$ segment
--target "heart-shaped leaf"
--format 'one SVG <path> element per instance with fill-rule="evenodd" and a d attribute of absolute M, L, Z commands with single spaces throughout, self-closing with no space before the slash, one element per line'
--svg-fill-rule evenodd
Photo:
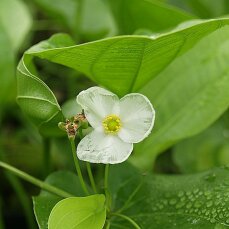
<path fill-rule="evenodd" d="M 38 224 L 40 229 L 48 229 L 48 219 L 51 212 L 51 211 L 56 204 L 63 199 L 63 198 L 42 190 L 40 194 L 38 196 L 34 197 L 33 198 L 34 211 L 36 218 Z M 53 173 L 49 175 L 45 181 L 46 182 L 52 185 L 70 193 L 77 196 L 82 196 L 85 194 L 84 193 L 81 187 L 78 177 L 74 174 L 70 172 L 64 171 L 59 171 Z"/>
<path fill-rule="evenodd" d="M 50 215 L 48 223 L 48 228 L 51 229 L 60 228 L 73 229 L 84 229 L 88 228 L 93 229 L 102 229 L 105 223 L 106 217 L 105 196 L 97 194 L 98 195 L 94 195 L 85 197 L 73 197 L 67 198 L 57 203 L 53 209 Z"/>

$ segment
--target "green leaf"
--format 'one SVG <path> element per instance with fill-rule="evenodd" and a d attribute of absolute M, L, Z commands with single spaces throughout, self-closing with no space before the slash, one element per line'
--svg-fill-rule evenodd
<path fill-rule="evenodd" d="M 227 111 L 219 120 L 210 127 L 201 133 L 193 137 L 180 142 L 173 148 L 173 157 L 175 162 L 179 167 L 180 171 L 183 173 L 192 173 L 201 171 L 217 166 L 229 164 L 229 136 L 228 134 L 229 130 L 229 126 L 226 125 L 226 119 L 229 119 L 229 114 Z"/>
<path fill-rule="evenodd" d="M 31 120 L 39 129 L 40 133 L 45 136 L 51 136 L 58 135 L 58 136 L 63 134 L 57 126 L 59 122 L 63 120 L 63 116 L 59 105 L 57 101 L 55 96 L 45 83 L 37 77 L 31 73 L 28 69 L 30 65 L 30 59 L 25 57 L 26 58 L 22 59 L 18 66 L 17 83 L 17 101 L 21 108 Z"/>
<path fill-rule="evenodd" d="M 133 163 L 141 167 L 149 167 L 153 164 L 150 158 L 155 158 L 160 153 L 180 140 L 197 134 L 206 128 L 217 119 L 220 115 L 226 111 L 229 105 L 229 73 L 228 68 L 229 56 L 227 51 L 229 48 L 228 38 L 229 34 L 229 27 L 227 26 L 212 34 L 207 37 L 200 42 L 191 50 L 185 55 L 176 59 L 172 64 L 142 89 L 139 91 L 147 96 L 152 102 L 156 110 L 156 117 L 155 126 L 152 134 L 143 142 L 136 147 L 137 152 L 132 159 Z"/>
<path fill-rule="evenodd" d="M 114 206 L 115 212 L 117 210 L 133 219 L 143 229 L 159 229 L 204 229 L 229 228 L 229 219 L 228 221 L 229 211 L 228 205 L 229 199 L 228 191 L 229 181 L 229 172 L 228 168 L 217 168 L 202 173 L 191 175 L 136 175 L 136 170 L 124 164 L 112 166 L 109 179 L 109 185 L 112 185 L 113 181 L 117 177 L 125 177 L 122 172 L 128 170 L 129 174 L 133 169 L 134 176 L 130 176 L 126 183 L 119 187 L 114 194 L 116 196 Z M 112 217 L 111 222 L 112 224 L 111 229 L 126 228 L 132 227 L 129 223 L 117 217 Z"/>
<path fill-rule="evenodd" d="M 31 16 L 28 10 L 26 5 L 20 0 L 1 0 L 0 3 L 0 23 L 4 28 L 8 36 L 14 50 L 16 50 L 20 47 L 32 24 L 32 21 Z"/>
<path fill-rule="evenodd" d="M 33 198 L 34 211 L 36 218 L 36 219 L 40 229 L 47 229 L 48 227 L 48 219 L 51 212 L 51 211 L 56 204 L 64 198 L 59 197 L 46 191 L 41 191 L 40 195 Z M 45 181 L 46 182 L 54 186 L 73 194 L 77 196 L 82 196 L 85 194 L 84 193 L 81 187 L 78 177 L 74 174 L 70 172 L 64 171 L 60 171 L 50 174 Z"/>
<path fill-rule="evenodd" d="M 153 32 L 156 32 L 165 30 L 175 26 L 184 21 L 186 21 L 194 18 L 194 16 L 169 5 L 153 0 L 106 0 L 110 5 L 115 18 L 117 22 L 120 34 L 133 34 L 136 30 L 141 29 L 146 29 Z"/>
<path fill-rule="evenodd" d="M 111 14 L 106 6 L 102 0 L 68 0 L 64 1 L 60 0 L 56 0 L 55 4 L 48 0 L 35 0 L 36 3 L 42 8 L 44 12 L 46 12 L 48 16 L 54 18 L 58 22 L 68 28 L 72 33 L 75 36 L 80 40 L 93 40 L 105 37 L 105 36 L 113 34 L 115 32 L 114 23 Z"/>
<path fill-rule="evenodd" d="M 55 48 L 55 40 L 52 38 L 52 48 L 46 48 L 49 47 L 50 40 L 46 41 L 34 46 L 25 53 L 28 55 L 35 56 L 46 59 L 52 62 L 58 63 L 75 69 L 85 74 L 97 83 L 102 85 L 122 96 L 129 92 L 138 90 L 151 80 L 161 71 L 172 62 L 172 60 L 188 51 L 190 49 L 200 40 L 207 35 L 228 24 L 229 24 L 229 19 L 218 19 L 216 20 L 202 21 L 187 28 L 176 29 L 176 30 L 169 33 L 160 35 L 156 37 L 136 36 L 121 36 L 69 47 Z"/>
<path fill-rule="evenodd" d="M 73 229 L 83 229 L 87 228 L 94 229 L 99 229 L 103 228 L 106 219 L 105 196 L 103 195 L 94 195 L 86 197 L 73 197 L 67 198 L 57 203 L 53 209 L 50 215 L 48 225 L 48 229 L 60 228 Z"/>

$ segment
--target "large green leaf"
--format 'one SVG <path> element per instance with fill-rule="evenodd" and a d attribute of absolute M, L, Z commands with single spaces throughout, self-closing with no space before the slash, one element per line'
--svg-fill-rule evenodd
<path fill-rule="evenodd" d="M 223 168 L 218 168 L 201 173 L 192 175 L 145 175 L 136 174 L 136 170 L 125 164 L 111 166 L 109 185 L 113 185 L 113 180 L 117 177 L 122 180 L 127 179 L 117 188 L 111 190 L 115 192 L 114 209 L 130 217 L 137 222 L 142 229 L 169 229 L 204 229 L 229 228 L 229 219 L 228 221 L 229 211 L 228 205 L 229 199 L 228 189 L 229 181 L 229 171 L 227 167 Z M 111 229 L 126 228 L 132 228 L 129 223 L 117 217 L 113 217 L 111 221 L 112 224 Z M 130 176 L 132 170 L 134 175 Z"/>
<path fill-rule="evenodd" d="M 229 107 L 229 73 L 228 69 L 229 55 L 228 51 L 229 47 L 228 39 L 229 33 L 229 28 L 228 26 L 205 38 L 184 56 L 176 59 L 173 63 L 140 91 L 146 95 L 154 104 L 156 111 L 156 118 L 155 127 L 151 136 L 142 143 L 137 145 L 136 149 L 138 153 L 133 160 L 135 164 L 143 167 L 150 166 L 150 158 L 154 157 L 159 153 L 163 151 L 181 139 L 195 135 L 206 128 L 218 118 Z"/>
<path fill-rule="evenodd" d="M 110 0 L 106 0 L 110 5 L 115 18 L 118 25 L 120 35 L 121 34 L 133 34 L 136 30 L 143 29 L 148 30 L 154 32 L 162 31 L 175 26 L 184 21 L 186 21 L 194 18 L 194 16 L 169 5 L 167 5 L 156 0 L 114 0 L 116 1 Z"/>
<path fill-rule="evenodd" d="M 46 191 L 41 191 L 40 195 L 33 198 L 34 211 L 36 218 L 36 219 L 40 229 L 47 229 L 48 227 L 48 219 L 51 212 L 51 211 L 56 204 L 64 198 L 59 197 Z M 68 192 L 74 195 L 78 196 L 82 196 L 85 194 L 84 193 L 81 187 L 78 177 L 74 174 L 70 172 L 64 171 L 58 171 L 48 176 L 48 178 L 44 181 L 52 185 Z"/>
<path fill-rule="evenodd" d="M 26 6 L 23 1 L 19 0 L 1 0 L 0 3 L 0 23 L 4 28 L 9 38 L 10 42 L 12 45 L 13 49 L 17 50 L 19 48 L 28 32 L 32 24 L 31 16 Z"/>
<path fill-rule="evenodd" d="M 160 35 L 157 37 L 135 36 L 123 36 L 111 38 L 74 46 L 60 48 L 60 46 L 56 47 L 55 38 L 47 41 L 39 43 L 26 52 L 25 55 L 37 56 L 44 59 L 67 66 L 82 72 L 91 78 L 95 82 L 104 86 L 121 96 L 129 92 L 137 90 L 151 80 L 174 59 L 188 51 L 195 44 L 202 38 L 229 23 L 229 19 L 216 19 L 218 20 L 200 21 L 200 22 L 185 28 L 179 28 L 169 33 Z"/>
<path fill-rule="evenodd" d="M 53 209 L 50 215 L 48 223 L 48 228 L 51 229 L 65 228 L 68 229 L 84 229 L 88 228 L 93 229 L 102 229 L 105 223 L 106 217 L 105 196 L 97 194 L 98 195 L 94 195 L 85 197 L 73 197 L 67 198 L 57 203 Z"/>

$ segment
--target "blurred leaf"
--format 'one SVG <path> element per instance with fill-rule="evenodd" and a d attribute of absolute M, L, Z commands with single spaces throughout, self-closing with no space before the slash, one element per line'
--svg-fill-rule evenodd
<path fill-rule="evenodd" d="M 179 167 L 182 173 L 191 173 L 205 170 L 216 166 L 229 164 L 229 128 L 225 124 L 225 118 L 229 117 L 227 112 L 225 115 L 209 128 L 200 134 L 188 139 L 181 142 L 174 147 L 173 154 L 174 159 L 176 163 Z"/>
<path fill-rule="evenodd" d="M 20 47 L 32 24 L 32 20 L 29 11 L 23 1 L 19 0 L 1 0 L 0 3 L 0 23 L 4 28 L 8 36 L 14 50 L 18 50 L 19 46 Z"/>
<path fill-rule="evenodd" d="M 48 16 L 53 18 L 68 28 L 74 35 L 82 40 L 93 40 L 105 37 L 105 36 L 113 34 L 115 32 L 114 23 L 110 13 L 108 9 L 102 0 L 57 0 L 53 1 L 47 0 L 34 0 L 48 15 Z"/>
<path fill-rule="evenodd" d="M 76 99 L 76 98 L 69 100 L 65 102 L 62 106 L 62 110 L 63 114 L 65 117 L 66 118 L 70 118 L 76 115 L 77 114 L 82 112 L 82 108 L 77 104 Z"/>
<path fill-rule="evenodd" d="M 136 170 L 124 164 L 112 166 L 109 179 L 109 185 L 113 185 L 113 180 L 117 177 L 124 181 L 124 176 L 126 181 L 116 189 L 115 209 L 130 217 L 137 222 L 142 229 L 169 229 L 205 229 L 228 228 L 229 224 L 228 216 L 229 212 L 228 204 L 229 198 L 228 192 L 229 178 L 229 172 L 228 168 L 218 168 L 194 175 L 148 175 L 144 176 L 140 175 L 136 175 Z M 131 228 L 129 223 L 117 217 L 111 218 L 111 229 L 126 228 Z M 133 171 L 134 176 L 130 175 L 128 180 L 127 177 Z"/>
<path fill-rule="evenodd" d="M 60 197 L 50 193 L 46 191 L 41 191 L 40 195 L 33 198 L 34 212 L 40 229 L 48 229 L 48 219 L 52 209 L 59 201 L 64 199 Z M 46 182 L 64 190 L 77 196 L 81 196 L 85 195 L 81 187 L 78 177 L 74 174 L 70 172 L 64 171 L 60 171 L 53 173 L 48 176 L 48 178 L 44 181 Z"/>
<path fill-rule="evenodd" d="M 228 1 L 226 0 L 216 0 L 218 1 L 212 0 L 185 0 L 181 1 L 177 0 L 167 0 L 168 3 L 173 4 L 187 11 L 200 17 L 201 18 L 212 18 L 217 17 L 228 14 L 229 13 L 228 9 Z"/>
<path fill-rule="evenodd" d="M 99 229 L 103 228 L 106 219 L 105 196 L 96 194 L 98 195 L 94 195 L 85 197 L 73 197 L 67 198 L 57 203 L 53 209 L 50 215 L 48 223 L 48 228 L 51 229 L 57 228 L 76 229 L 83 229 L 87 228 L 94 229 Z"/>
<path fill-rule="evenodd" d="M 14 54 L 8 35 L 7 35 L 5 30 L 1 24 L 1 20 L 0 22 L 0 45 L 1 49 L 0 60 L 0 105 L 0 110 L 2 109 L 4 104 L 6 104 L 13 96 L 11 95 L 14 95 L 15 87 L 14 80 L 15 82 L 14 76 L 15 74 L 14 69 L 15 65 L 14 60 Z"/>
<path fill-rule="evenodd" d="M 139 91 L 148 96 L 152 102 L 156 110 L 156 119 L 154 131 L 145 141 L 137 145 L 136 149 L 138 153 L 134 155 L 133 162 L 137 165 L 143 167 L 150 167 L 152 163 L 151 159 L 175 143 L 180 140 L 194 135 L 200 132 L 206 128 L 218 118 L 229 107 L 229 76 L 228 67 L 229 57 L 228 53 L 229 47 L 228 39 L 229 33 L 229 25 L 212 34 L 207 37 L 200 42 L 191 50 L 185 55 L 176 59 L 172 64 L 142 89 Z"/>
<path fill-rule="evenodd" d="M 162 31 L 168 29 L 177 25 L 182 22 L 195 18 L 195 17 L 187 13 L 169 5 L 153 0 L 106 0 L 110 5 L 113 12 L 118 25 L 120 35 L 121 34 L 133 34 L 136 30 L 141 29 L 146 29 L 155 32 Z"/>

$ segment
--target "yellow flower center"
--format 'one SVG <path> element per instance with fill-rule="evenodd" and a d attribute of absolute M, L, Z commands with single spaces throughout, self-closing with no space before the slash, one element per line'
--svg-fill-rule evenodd
<path fill-rule="evenodd" d="M 121 122 L 120 118 L 116 115 L 112 114 L 107 116 L 106 116 L 103 121 L 103 125 L 105 133 L 112 134 L 117 134 L 120 129 L 122 125 Z"/>

